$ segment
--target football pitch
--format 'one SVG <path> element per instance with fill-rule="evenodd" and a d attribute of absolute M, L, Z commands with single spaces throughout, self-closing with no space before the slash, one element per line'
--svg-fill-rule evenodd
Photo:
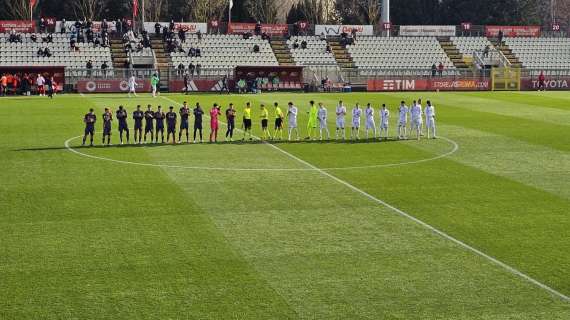
<path fill-rule="evenodd" d="M 397 93 L 216 95 L 212 94 L 145 96 L 130 99 L 123 95 L 62 95 L 50 98 L 0 98 L 0 319 L 570 319 L 570 94 L 563 92 L 510 92 L 506 93 Z M 386 103 L 391 111 L 390 136 L 396 136 L 398 102 L 420 98 L 434 102 L 440 139 L 396 141 L 362 140 L 356 143 L 338 141 L 262 142 L 164 145 L 118 145 L 117 121 L 113 121 L 112 147 L 80 148 L 84 114 L 92 107 L 98 118 L 95 143 L 100 146 L 103 108 L 124 105 L 131 116 L 136 104 L 179 108 L 184 100 L 192 107 L 198 100 L 207 112 L 213 103 L 236 105 L 239 119 L 246 101 L 253 103 L 253 134 L 260 137 L 259 104 L 279 103 L 284 110 L 290 100 L 299 107 L 301 136 L 306 136 L 308 101 L 323 102 L 329 109 L 329 128 L 334 138 L 334 109 L 341 98 L 350 112 L 354 103 L 373 103 L 377 113 L 379 104 Z M 204 118 L 205 140 L 209 133 L 209 120 Z M 224 125 L 219 134 L 223 142 Z"/>

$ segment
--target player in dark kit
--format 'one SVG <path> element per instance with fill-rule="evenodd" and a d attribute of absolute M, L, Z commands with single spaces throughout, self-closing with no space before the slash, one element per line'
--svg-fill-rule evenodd
<path fill-rule="evenodd" d="M 153 136 L 154 132 L 153 125 L 154 113 L 152 109 L 151 105 L 148 105 L 147 111 L 145 111 L 144 116 L 146 123 L 145 122 L 145 127 L 144 142 L 146 143 L 147 139 L 147 135 L 150 131 L 151 137 L 151 141 L 153 140 Z"/>
<path fill-rule="evenodd" d="M 141 144 L 142 136 L 142 129 L 143 125 L 142 124 L 144 116 L 144 114 L 139 104 L 136 109 L 133 113 L 134 125 L 134 138 L 135 144 L 137 141 L 137 136 L 138 138 L 138 144 Z M 137 135 L 138 132 L 138 137 Z"/>
<path fill-rule="evenodd" d="M 94 109 L 90 108 L 89 113 L 85 114 L 84 118 L 83 120 L 85 124 L 85 128 L 82 145 L 85 145 L 86 139 L 89 134 L 90 136 L 90 146 L 93 146 L 94 131 L 96 119 L 96 115 L 94 113 Z"/>
<path fill-rule="evenodd" d="M 229 108 L 225 111 L 226 115 L 227 125 L 227 130 L 225 135 L 226 139 L 226 140 L 233 141 L 233 134 L 235 127 L 235 123 L 236 111 L 233 105 L 233 103 L 229 103 Z"/>
<path fill-rule="evenodd" d="M 123 134 L 124 130 L 126 132 L 126 136 L 127 144 L 129 143 L 130 139 L 129 129 L 128 126 L 127 122 L 128 114 L 126 110 L 127 109 L 124 109 L 122 105 L 119 108 L 116 113 L 116 117 L 119 123 L 119 131 L 120 143 L 122 146 L 123 142 Z"/>
<path fill-rule="evenodd" d="M 103 130 L 102 143 L 105 144 L 105 139 L 107 136 L 107 145 L 110 145 L 111 134 L 111 130 L 112 114 L 109 108 L 108 107 L 104 109 L 106 110 L 102 116 L 103 120 Z"/>
<path fill-rule="evenodd" d="M 170 141 L 170 136 L 172 133 L 172 144 L 176 143 L 176 135 L 175 137 L 176 130 L 177 114 L 173 111 L 174 107 L 170 105 L 169 110 L 170 111 L 166 113 L 167 127 L 167 142 Z"/>
<path fill-rule="evenodd" d="M 180 109 L 180 116 L 181 118 L 179 136 L 179 143 L 182 143 L 182 134 L 183 130 L 185 130 L 186 136 L 186 141 L 188 144 L 189 140 L 189 120 L 190 110 L 188 106 L 186 101 L 185 101 Z"/>
<path fill-rule="evenodd" d="M 202 121 L 202 117 L 204 113 L 204 112 L 199 103 L 196 103 L 196 108 L 194 108 L 193 113 L 195 118 L 194 127 L 193 137 L 194 139 L 194 143 L 196 143 L 196 132 L 199 131 L 200 138 L 200 142 L 203 142 Z"/>
<path fill-rule="evenodd" d="M 161 134 L 161 140 L 163 144 L 164 142 L 164 123 L 165 115 L 161 108 L 161 106 L 158 106 L 158 110 L 154 113 L 154 117 L 156 121 L 155 143 L 158 143 L 158 137 L 159 131 Z"/>

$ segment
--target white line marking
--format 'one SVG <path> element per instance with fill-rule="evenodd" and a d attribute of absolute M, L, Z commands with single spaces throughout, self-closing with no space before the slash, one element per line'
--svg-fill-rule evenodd
<path fill-rule="evenodd" d="M 170 165 L 128 161 L 124 160 L 120 160 L 98 156 L 87 154 L 79 151 L 70 146 L 70 142 L 81 137 L 82 135 L 70 138 L 64 142 L 64 146 L 70 151 L 78 155 L 94 159 L 113 162 L 123 164 L 154 167 L 159 167 L 181 169 L 199 169 L 215 171 L 254 171 L 258 172 L 266 171 L 271 172 L 304 171 L 316 171 L 311 168 L 236 168 L 218 167 L 196 166 Z M 417 164 L 436 160 L 447 157 L 456 152 L 459 148 L 458 144 L 452 140 L 441 137 L 453 145 L 453 149 L 446 153 L 430 158 L 413 161 L 365 166 L 343 167 L 319 168 L 320 170 L 329 171 L 356 170 L 362 169 L 381 168 L 393 167 Z"/>
<path fill-rule="evenodd" d="M 387 208 L 388 208 L 402 216 L 415 222 L 429 230 L 480 256 L 505 269 L 511 273 L 518 276 L 558 297 L 567 302 L 570 302 L 570 298 L 562 293 L 510 266 L 483 252 L 461 241 L 409 214 L 383 201 L 364 191 L 341 179 L 327 172 L 322 170 L 308 162 L 297 157 L 273 144 L 266 144 L 269 146 L 291 158 L 320 173 L 325 176 L 330 178 L 339 183 L 375 202 Z"/>

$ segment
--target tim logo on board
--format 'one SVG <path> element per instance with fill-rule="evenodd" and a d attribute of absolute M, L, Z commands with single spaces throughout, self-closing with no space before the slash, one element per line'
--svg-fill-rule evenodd
<path fill-rule="evenodd" d="M 383 80 L 382 90 L 386 91 L 411 91 L 415 90 L 415 80 Z"/>

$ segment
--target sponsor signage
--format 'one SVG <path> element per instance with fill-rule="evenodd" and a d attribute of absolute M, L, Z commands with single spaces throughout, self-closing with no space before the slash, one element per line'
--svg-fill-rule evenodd
<path fill-rule="evenodd" d="M 92 21 L 92 31 L 95 33 L 101 32 L 102 28 L 101 30 L 102 21 Z M 76 21 L 67 21 L 66 20 L 65 25 L 66 30 L 73 30 L 73 29 L 75 25 Z M 113 21 L 108 21 L 107 23 L 109 32 L 117 30 L 116 29 L 116 23 Z M 56 32 L 60 32 L 61 30 L 61 22 L 58 22 L 57 25 L 59 27 L 56 27 Z"/>
<path fill-rule="evenodd" d="M 216 91 L 220 91 L 223 86 L 222 80 L 191 80 L 188 82 L 188 86 L 187 90 L 190 92 L 201 92 Z M 185 87 L 184 80 L 169 80 L 169 92 L 183 92 Z M 234 86 L 228 79 L 228 85 L 230 88 Z"/>
<path fill-rule="evenodd" d="M 487 37 L 497 37 L 500 31 L 502 31 L 505 37 L 539 37 L 541 32 L 541 26 L 486 26 L 485 29 Z"/>
<path fill-rule="evenodd" d="M 323 33 L 328 36 L 339 36 L 343 33 L 350 34 L 355 28 L 357 35 L 373 35 L 373 25 L 315 25 L 315 35 L 319 35 Z"/>
<path fill-rule="evenodd" d="M 546 79 L 544 83 L 546 90 L 570 90 L 569 87 L 570 81 L 570 77 L 566 78 L 552 79 Z M 521 90 L 539 90 L 539 83 L 538 79 L 521 79 Z"/>
<path fill-rule="evenodd" d="M 446 91 L 485 91 L 490 90 L 490 80 L 462 79 L 448 79 L 444 78 L 438 79 L 411 79 L 374 79 L 368 80 L 367 87 L 367 91 L 429 91 L 433 90 Z"/>
<path fill-rule="evenodd" d="M 417 25 L 406 25 L 404 26 L 400 26 L 399 33 L 400 36 L 438 36 L 442 37 L 447 36 L 451 37 L 456 35 L 456 26 L 450 25 L 435 26 Z"/>
<path fill-rule="evenodd" d="M 99 93 L 122 92 L 128 92 L 128 80 L 115 80 L 94 79 L 92 80 L 79 80 L 77 83 L 77 91 L 80 93 Z M 137 79 L 137 85 L 136 90 L 142 92 L 150 92 L 151 90 L 150 80 L 145 80 Z"/>
<path fill-rule="evenodd" d="M 228 26 L 228 32 L 232 34 L 243 34 L 247 32 L 254 33 L 256 24 L 254 23 L 230 23 Z M 262 24 L 262 32 L 263 32 L 269 35 L 283 35 L 288 33 L 288 24 Z"/>
<path fill-rule="evenodd" d="M 18 20 L 0 20 L 0 33 L 9 33 L 13 28 L 16 32 L 21 33 L 30 33 L 35 32 L 35 26 L 34 22 L 30 21 Z"/>
<path fill-rule="evenodd" d="M 207 33 L 207 29 L 208 27 L 207 23 L 202 23 L 182 22 L 175 22 L 175 31 L 182 29 L 189 33 L 196 33 L 199 31 L 202 33 Z M 149 33 L 155 33 L 155 26 L 156 22 L 144 22 L 144 29 Z M 169 27 L 169 22 L 158 22 L 163 27 Z"/>

